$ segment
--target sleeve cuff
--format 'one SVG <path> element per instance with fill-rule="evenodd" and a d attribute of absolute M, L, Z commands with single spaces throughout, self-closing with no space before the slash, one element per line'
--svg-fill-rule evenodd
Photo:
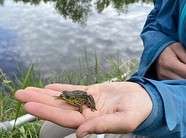
<path fill-rule="evenodd" d="M 151 136 L 155 134 L 157 131 L 159 129 L 164 125 L 166 124 L 165 121 L 164 113 L 163 102 L 161 97 L 157 89 L 151 83 L 144 80 L 138 78 L 138 81 L 135 77 L 135 79 L 131 78 L 130 81 L 132 81 L 136 82 L 146 89 L 149 95 L 150 96 L 153 103 L 153 107 L 151 112 L 147 119 L 140 125 L 135 129 L 133 133 L 137 135 L 147 136 Z"/>

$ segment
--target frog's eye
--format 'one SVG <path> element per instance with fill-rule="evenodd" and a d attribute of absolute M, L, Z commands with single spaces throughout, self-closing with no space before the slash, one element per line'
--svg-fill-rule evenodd
<path fill-rule="evenodd" d="M 68 99 L 70 98 L 70 95 L 66 94 L 68 95 L 65 95 L 65 98 Z"/>

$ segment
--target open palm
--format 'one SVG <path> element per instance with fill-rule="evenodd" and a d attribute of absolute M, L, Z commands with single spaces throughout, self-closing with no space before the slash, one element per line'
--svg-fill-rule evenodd
<path fill-rule="evenodd" d="M 151 111 L 152 107 L 152 103 L 146 91 L 139 85 L 135 83 L 129 82 L 113 82 L 111 83 L 106 83 L 98 84 L 87 86 L 71 85 L 63 84 L 52 84 L 47 86 L 43 89 L 41 88 L 29 87 L 23 90 L 18 90 L 15 95 L 17 99 L 25 103 L 24 106 L 25 111 L 38 117 L 42 119 L 50 121 L 64 127 L 77 128 L 77 137 L 82 137 L 90 133 L 127 133 L 131 132 L 140 124 L 147 118 Z M 95 100 L 97 110 L 92 111 L 84 104 L 82 113 L 76 111 L 77 107 L 73 106 L 62 100 L 56 98 L 53 96 L 59 96 L 63 90 L 73 91 L 74 90 L 81 90 L 85 91 L 93 96 Z"/>

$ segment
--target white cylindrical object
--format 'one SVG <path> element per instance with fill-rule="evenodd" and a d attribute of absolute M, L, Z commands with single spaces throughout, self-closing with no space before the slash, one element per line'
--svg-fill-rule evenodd
<path fill-rule="evenodd" d="M 16 126 L 24 125 L 22 124 L 32 121 L 33 121 L 37 118 L 35 116 L 28 114 L 26 114 L 20 117 L 15 120 L 16 119 L 9 121 L 1 122 L 0 125 L 0 130 L 3 130 L 7 131 L 13 128 L 14 124 Z"/>
<path fill-rule="evenodd" d="M 18 120 L 14 120 L 10 121 L 10 123 L 12 126 L 13 127 L 15 123 L 15 127 L 16 126 L 18 126 L 22 125 L 27 122 L 33 121 L 37 118 L 35 116 L 28 114 L 26 114 L 18 118 L 16 119 Z M 15 121 L 16 121 L 17 122 L 15 122 Z"/>
<path fill-rule="evenodd" d="M 104 138 L 105 136 L 105 134 L 101 134 L 97 135 L 97 138 Z"/>

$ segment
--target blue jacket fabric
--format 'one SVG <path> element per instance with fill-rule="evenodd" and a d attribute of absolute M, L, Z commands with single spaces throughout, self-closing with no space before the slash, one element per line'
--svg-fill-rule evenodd
<path fill-rule="evenodd" d="M 154 7 L 148 16 L 145 25 L 141 34 L 142 39 L 144 44 L 144 50 L 142 54 L 138 71 L 128 80 L 138 83 L 145 88 L 150 96 L 153 103 L 153 108 L 149 116 L 134 132 L 137 135 L 141 135 L 153 137 L 158 138 L 186 138 L 186 80 L 168 80 L 158 81 L 154 69 L 154 63 L 157 58 L 163 50 L 171 44 L 175 42 L 181 42 L 186 49 L 186 0 L 154 0 Z"/>

